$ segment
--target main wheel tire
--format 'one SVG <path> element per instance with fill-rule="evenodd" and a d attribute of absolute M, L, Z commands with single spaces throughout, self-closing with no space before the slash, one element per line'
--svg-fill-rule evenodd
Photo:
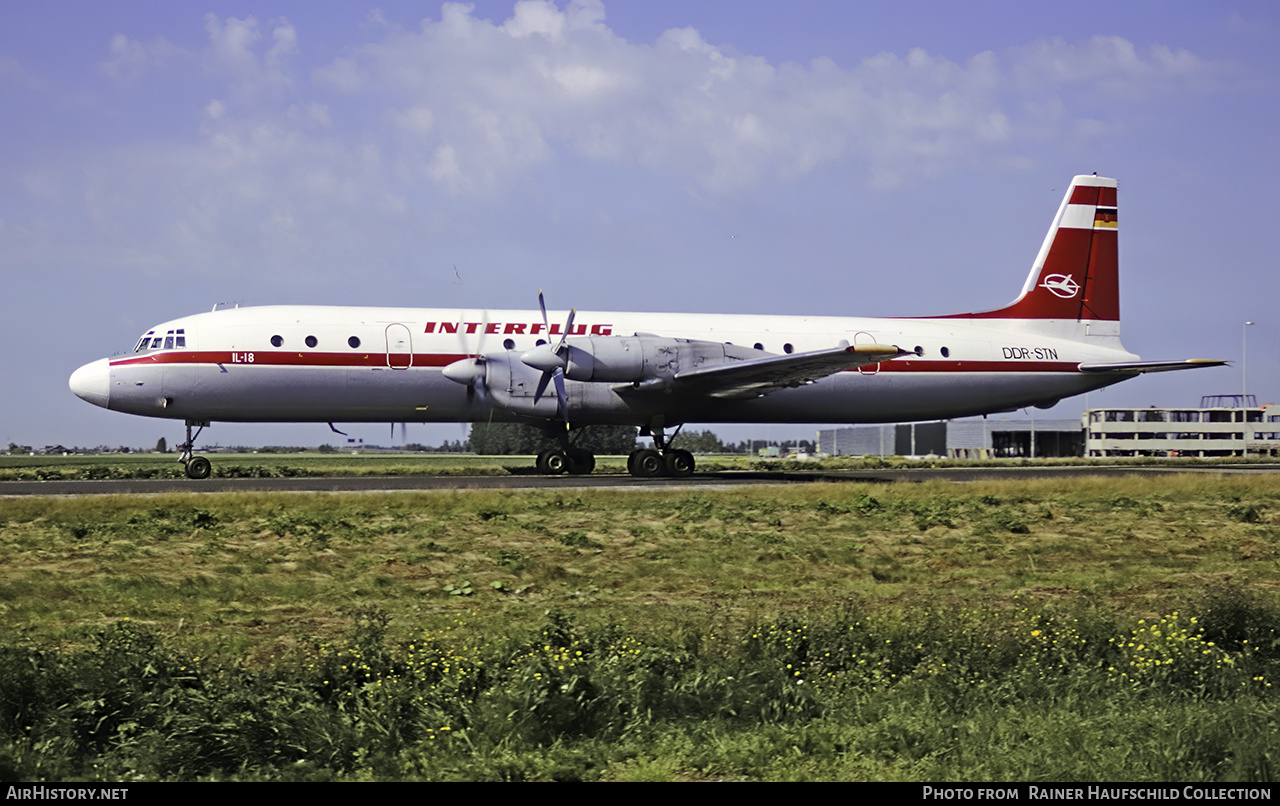
<path fill-rule="evenodd" d="M 644 478 L 653 478 L 663 475 L 666 467 L 662 457 L 656 450 L 648 449 L 642 449 L 633 453 L 628 461 L 629 472 L 634 476 Z"/>
<path fill-rule="evenodd" d="M 564 452 L 553 449 L 547 449 L 539 454 L 536 465 L 538 473 L 545 475 L 558 475 L 564 473 L 568 468 L 568 459 Z"/>
<path fill-rule="evenodd" d="M 687 477 L 694 473 L 695 461 L 691 451 L 676 449 L 667 452 L 664 458 L 665 469 L 668 475 L 675 477 Z"/>
<path fill-rule="evenodd" d="M 585 475 L 593 472 L 595 465 L 595 458 L 594 454 L 587 450 L 574 448 L 567 451 L 567 473 L 574 475 Z"/>
<path fill-rule="evenodd" d="M 207 479 L 211 473 L 211 464 L 209 460 L 202 456 L 195 456 L 188 460 L 185 465 L 185 470 L 186 474 L 190 479 L 199 480 Z"/>

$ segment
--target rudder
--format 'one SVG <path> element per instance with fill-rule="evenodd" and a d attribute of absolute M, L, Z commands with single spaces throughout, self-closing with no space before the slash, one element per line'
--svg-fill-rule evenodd
<path fill-rule="evenodd" d="M 1074 177 L 1019 297 L 1007 306 L 997 310 L 959 316 L 976 318 L 1082 320 L 1119 321 L 1117 183 L 1113 178 L 1083 175 Z"/>

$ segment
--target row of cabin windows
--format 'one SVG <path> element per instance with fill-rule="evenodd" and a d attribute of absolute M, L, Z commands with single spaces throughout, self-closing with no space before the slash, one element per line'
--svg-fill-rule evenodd
<path fill-rule="evenodd" d="M 136 353 L 152 350 L 163 349 L 186 348 L 185 328 L 180 328 L 175 330 L 169 330 L 163 336 L 157 335 L 155 331 L 150 331 L 141 338 L 134 351 Z"/>
<path fill-rule="evenodd" d="M 168 330 L 164 336 L 157 336 L 154 331 L 149 331 L 140 341 L 133 352 L 137 353 L 149 350 L 182 348 L 186 347 L 185 329 Z M 318 340 L 313 334 L 305 337 L 304 342 L 308 348 L 318 347 Z M 362 343 L 357 336 L 350 336 L 347 341 L 350 349 L 358 349 Z M 279 335 L 273 335 L 269 342 L 276 348 L 282 347 L 285 339 Z M 782 351 L 787 354 L 793 353 L 795 347 L 790 343 L 785 343 Z M 502 343 L 505 349 L 514 349 L 515 345 L 513 340 L 507 339 Z M 949 357 L 949 349 L 944 347 L 939 351 L 943 357 Z M 753 345 L 754 349 L 764 351 L 763 344 L 758 342 Z M 922 348 L 917 346 L 914 351 L 918 355 L 923 353 Z M 536 344 L 541 345 L 546 341 L 539 339 Z"/>
<path fill-rule="evenodd" d="M 786 342 L 783 346 L 783 352 L 786 354 L 792 354 L 794 350 L 794 345 Z M 949 348 L 944 346 L 940 350 L 941 357 L 948 358 L 950 354 Z M 924 353 L 923 347 L 916 345 L 913 351 L 917 356 L 922 356 Z M 766 350 L 761 342 L 753 343 L 753 349 L 761 351 Z M 730 341 L 726 344 L 732 344 Z"/>
<path fill-rule="evenodd" d="M 314 348 L 318 346 L 318 339 L 313 335 L 307 335 L 304 340 L 305 345 L 309 348 Z M 351 349 L 356 349 L 360 347 L 362 341 L 356 336 L 350 336 L 347 341 L 348 344 Z M 278 348 L 283 346 L 284 342 L 284 338 L 279 335 L 273 335 L 270 340 L 271 345 Z"/>
<path fill-rule="evenodd" d="M 270 340 L 271 344 L 278 349 L 284 345 L 284 338 L 279 335 L 273 335 Z M 312 335 L 305 336 L 304 342 L 308 348 L 315 348 L 318 344 L 318 339 Z M 361 343 L 359 337 L 352 336 L 347 339 L 349 346 L 353 349 L 357 349 Z M 504 349 L 511 350 L 515 348 L 515 341 L 509 338 L 503 341 Z M 794 347 L 791 343 L 783 344 L 784 353 L 789 354 L 793 353 Z M 764 350 L 763 344 L 757 342 L 752 347 L 757 350 Z M 944 357 L 949 356 L 949 350 L 945 347 L 940 351 Z M 536 345 L 540 346 L 547 342 L 542 339 L 538 339 Z M 922 348 L 915 347 L 915 353 L 922 354 Z"/>

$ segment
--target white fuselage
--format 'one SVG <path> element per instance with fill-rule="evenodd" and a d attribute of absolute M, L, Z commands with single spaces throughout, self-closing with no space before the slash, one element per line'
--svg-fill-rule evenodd
<path fill-rule="evenodd" d="M 561 324 L 545 327 L 541 311 L 278 306 L 217 310 L 156 325 L 136 352 L 86 365 L 71 378 L 77 395 L 108 409 L 140 415 L 198 421 L 345 422 L 423 422 L 557 418 L 555 394 L 531 405 L 537 416 L 512 413 L 442 375 L 442 368 L 469 355 L 528 351 L 543 341 L 559 341 Z M 635 424 L 700 422 L 853 423 L 936 419 L 1044 406 L 1133 376 L 1081 373 L 1078 364 L 1136 360 L 1119 344 L 1119 322 L 948 317 L 934 318 L 868 318 L 577 312 L 568 341 L 646 334 L 733 344 L 779 355 L 828 349 L 842 344 L 887 344 L 918 353 L 750 399 L 669 400 L 660 395 L 641 398 L 619 394 L 613 384 L 567 381 L 570 418 L 574 425 L 601 423 Z M 488 377 L 488 384 L 533 397 L 518 378 Z M 551 312 L 551 322 L 564 322 L 564 313 Z"/>

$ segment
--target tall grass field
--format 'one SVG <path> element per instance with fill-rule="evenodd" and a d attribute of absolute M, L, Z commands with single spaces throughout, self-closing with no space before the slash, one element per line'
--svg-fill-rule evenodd
<path fill-rule="evenodd" d="M 588 780 L 1261 781 L 1276 778 L 1280 756 L 1280 478 L 1201 475 L 943 484 L 820 484 L 683 490 L 479 491 L 402 494 L 212 494 L 0 498 L 0 778 L 7 780 Z"/>

